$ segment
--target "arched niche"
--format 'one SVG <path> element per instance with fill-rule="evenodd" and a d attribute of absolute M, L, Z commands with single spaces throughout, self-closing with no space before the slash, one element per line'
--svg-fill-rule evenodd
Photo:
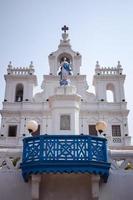
<path fill-rule="evenodd" d="M 63 53 L 59 55 L 57 59 L 58 64 L 57 75 L 60 67 L 61 62 L 65 61 L 64 60 L 64 58 L 65 58 L 67 62 L 71 64 L 71 69 L 73 64 L 72 56 L 70 54 L 66 53 Z"/>
<path fill-rule="evenodd" d="M 108 83 L 110 84 L 107 84 L 106 89 L 106 98 L 107 102 L 115 102 L 115 88 L 113 84 L 112 83 Z"/>
<path fill-rule="evenodd" d="M 16 85 L 15 96 L 15 101 L 18 102 L 22 102 L 23 101 L 23 97 L 24 89 L 23 84 L 20 83 Z"/>

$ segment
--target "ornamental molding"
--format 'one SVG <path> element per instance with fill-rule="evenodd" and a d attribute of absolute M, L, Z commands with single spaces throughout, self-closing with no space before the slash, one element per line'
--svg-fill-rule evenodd
<path fill-rule="evenodd" d="M 69 100 L 80 101 L 81 97 L 81 96 L 76 94 L 72 94 L 68 95 L 70 94 L 66 95 L 65 94 L 63 95 L 56 95 L 52 96 L 49 98 L 51 102 L 52 101 L 59 101 L 66 100 L 64 101 Z"/>
<path fill-rule="evenodd" d="M 14 80 L 19 81 L 17 80 L 21 81 L 28 80 L 28 82 L 31 82 L 31 80 L 37 81 L 37 79 L 36 75 L 31 75 L 27 74 L 29 75 L 4 75 L 6 81 L 7 79 L 10 80 L 16 81 Z"/>
<path fill-rule="evenodd" d="M 79 81 L 83 81 L 83 79 L 86 83 L 86 75 L 68 75 L 68 79 L 72 80 L 70 81 L 76 81 L 74 80 Z M 59 81 L 59 77 L 60 78 L 57 74 L 57 76 L 53 75 L 43 75 L 43 79 L 45 79 L 42 81 L 49 81 L 53 83 L 53 81 Z"/>
<path fill-rule="evenodd" d="M 102 81 L 100 80 L 104 81 L 108 81 L 106 80 L 118 82 L 119 80 L 123 80 L 121 81 L 125 80 L 126 75 L 111 74 L 104 74 L 106 75 L 101 74 L 99 75 L 94 75 L 93 78 L 94 83 L 96 81 Z"/>
<path fill-rule="evenodd" d="M 20 123 L 20 118 L 18 117 L 9 117 L 4 121 L 7 123 Z"/>
<path fill-rule="evenodd" d="M 120 118 L 122 117 L 112 117 L 112 119 L 108 119 L 109 123 L 112 123 L 110 124 L 115 123 L 122 123 L 123 121 L 124 120 Z"/>

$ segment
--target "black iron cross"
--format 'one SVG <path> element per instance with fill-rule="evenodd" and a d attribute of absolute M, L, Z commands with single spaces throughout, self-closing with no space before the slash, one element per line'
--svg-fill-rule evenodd
<path fill-rule="evenodd" d="M 65 24 L 64 27 L 63 26 L 61 30 L 65 32 L 64 33 L 66 33 L 66 31 L 70 30 L 69 29 Z"/>

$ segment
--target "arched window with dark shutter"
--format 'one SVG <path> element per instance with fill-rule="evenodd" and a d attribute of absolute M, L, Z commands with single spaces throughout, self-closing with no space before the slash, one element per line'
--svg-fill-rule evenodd
<path fill-rule="evenodd" d="M 24 91 L 23 84 L 19 83 L 20 84 L 17 84 L 16 88 L 15 97 L 15 101 L 18 102 L 22 102 L 23 100 L 23 93 Z"/>

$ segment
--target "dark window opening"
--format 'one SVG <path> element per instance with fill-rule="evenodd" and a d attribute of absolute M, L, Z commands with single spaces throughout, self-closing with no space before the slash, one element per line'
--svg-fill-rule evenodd
<path fill-rule="evenodd" d="M 18 84 L 16 87 L 15 101 L 18 102 L 22 102 L 23 100 L 23 85 L 22 84 Z"/>
<path fill-rule="evenodd" d="M 17 125 L 12 125 L 8 127 L 8 136 L 11 137 L 16 137 L 17 133 Z"/>
<path fill-rule="evenodd" d="M 89 125 L 89 135 L 93 135 L 96 136 L 96 134 L 97 136 L 96 125 Z"/>
<path fill-rule="evenodd" d="M 118 137 L 116 136 L 120 137 L 121 135 L 121 130 L 120 125 L 112 125 L 112 136 L 114 137 Z"/>
<path fill-rule="evenodd" d="M 34 135 L 40 135 L 40 125 L 38 125 L 38 129 L 34 132 Z"/>

